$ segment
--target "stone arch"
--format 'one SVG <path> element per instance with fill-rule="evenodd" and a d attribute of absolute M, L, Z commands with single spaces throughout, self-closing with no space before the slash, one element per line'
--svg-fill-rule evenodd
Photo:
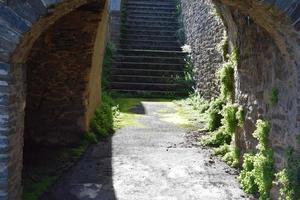
<path fill-rule="evenodd" d="M 87 130 L 89 121 L 96 107 L 100 101 L 100 77 L 104 46 L 105 42 L 107 21 L 108 16 L 107 5 L 108 1 L 102 0 L 81 0 L 59 1 L 45 1 L 38 0 L 34 1 L 0 1 L 0 95 L 0 178 L 0 199 L 21 199 L 22 188 L 21 183 L 23 142 L 24 118 L 26 103 L 26 73 L 27 67 L 30 73 L 35 70 L 36 75 L 41 75 L 44 71 L 39 64 L 34 61 L 42 56 L 48 59 L 54 59 L 50 55 L 55 49 L 59 44 L 59 40 L 64 40 L 74 44 L 70 44 L 68 49 L 63 50 L 68 53 L 68 59 L 73 59 L 85 50 L 89 53 L 84 54 L 84 59 L 85 63 L 77 63 L 77 70 L 84 69 L 84 85 L 81 94 L 84 98 L 73 99 L 84 104 L 84 110 L 76 117 L 80 119 L 76 128 L 80 127 L 80 134 Z M 75 44 L 71 36 L 78 37 L 84 35 L 87 37 L 86 44 L 80 43 Z M 45 41 L 54 43 L 44 50 L 42 55 L 38 53 Z M 64 74 L 73 69 L 70 67 L 63 68 L 64 61 L 56 70 L 60 70 Z M 31 76 L 27 82 L 32 85 L 35 82 L 39 83 L 37 77 Z M 68 33 L 63 34 L 64 29 L 68 23 L 72 23 L 76 24 L 68 30 Z M 61 38 L 50 35 L 55 33 L 56 29 L 62 31 L 62 36 L 66 36 Z M 79 52 L 80 46 L 85 45 Z M 31 94 L 30 100 L 34 99 Z M 78 72 L 76 76 L 81 75 Z M 51 143 L 51 140 L 45 140 Z M 66 141 L 65 137 L 62 141 Z"/>

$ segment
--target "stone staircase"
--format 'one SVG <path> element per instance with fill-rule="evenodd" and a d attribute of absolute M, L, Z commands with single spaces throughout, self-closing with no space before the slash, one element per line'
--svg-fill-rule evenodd
<path fill-rule="evenodd" d="M 181 80 L 184 78 L 184 60 L 185 54 L 181 50 L 181 45 L 176 36 L 179 25 L 177 20 L 176 3 L 174 0 L 127 0 L 124 6 L 125 11 L 123 15 L 122 23 L 120 44 L 111 72 L 111 90 L 119 93 L 138 94 L 149 94 L 159 96 L 163 96 L 172 94 L 177 96 L 187 94 Z"/>

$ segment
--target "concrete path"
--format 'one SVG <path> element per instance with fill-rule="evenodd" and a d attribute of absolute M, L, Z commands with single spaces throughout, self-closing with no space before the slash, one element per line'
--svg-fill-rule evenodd
<path fill-rule="evenodd" d="M 49 200 L 167 200 L 236 200 L 247 199 L 244 194 L 235 178 L 235 171 L 231 169 L 217 159 L 211 156 L 210 152 L 194 145 L 189 136 L 184 130 L 166 118 L 172 114 L 176 115 L 176 110 L 174 104 L 169 102 L 143 102 L 141 107 L 134 109 L 139 115 L 139 125 L 126 127 L 117 131 L 113 137 L 99 143 L 91 148 L 76 166 L 51 189 L 42 199 Z"/>

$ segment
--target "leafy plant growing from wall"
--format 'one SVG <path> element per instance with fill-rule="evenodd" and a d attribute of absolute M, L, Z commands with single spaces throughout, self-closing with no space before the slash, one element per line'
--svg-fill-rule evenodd
<path fill-rule="evenodd" d="M 258 120 L 256 124 L 256 129 L 253 134 L 254 138 L 258 140 L 257 150 L 257 154 L 245 154 L 244 159 L 243 168 L 239 177 L 239 179 L 244 190 L 248 193 L 254 194 L 259 193 L 260 197 L 259 196 L 260 200 L 265 200 L 269 199 L 273 181 L 275 176 L 274 175 L 275 170 L 274 169 L 273 151 L 268 145 L 268 137 L 270 129 L 270 126 L 268 122 L 262 120 Z"/>
<path fill-rule="evenodd" d="M 233 102 L 234 96 L 234 71 L 237 64 L 237 56 L 235 51 L 234 51 L 229 58 L 229 59 L 223 66 L 219 72 L 219 74 L 221 85 L 221 98 L 230 102 Z"/>
<path fill-rule="evenodd" d="M 280 187 L 280 195 L 279 199 L 282 200 L 295 200 L 299 198 L 300 196 L 300 155 L 291 147 L 287 149 L 286 154 L 287 159 L 285 165 L 284 169 L 283 169 L 279 172 L 276 175 L 276 179 L 275 183 L 279 185 Z"/>

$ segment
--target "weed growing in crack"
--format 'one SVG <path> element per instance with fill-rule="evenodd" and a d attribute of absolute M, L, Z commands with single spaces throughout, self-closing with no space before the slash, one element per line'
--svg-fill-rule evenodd
<path fill-rule="evenodd" d="M 270 98 L 270 103 L 273 107 L 274 106 L 278 103 L 279 99 L 278 95 L 279 97 L 279 90 L 277 88 L 273 88 L 271 91 Z"/>

